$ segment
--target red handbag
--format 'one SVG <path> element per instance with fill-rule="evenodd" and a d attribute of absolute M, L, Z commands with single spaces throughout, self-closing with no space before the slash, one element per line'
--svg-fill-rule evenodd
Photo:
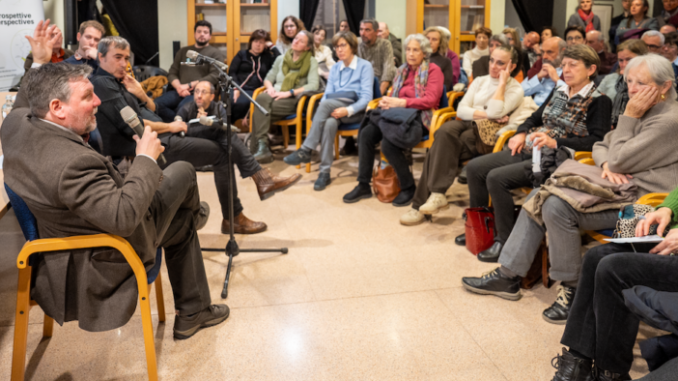
<path fill-rule="evenodd" d="M 486 207 L 481 207 L 477 208 L 468 208 L 465 210 L 466 216 L 465 228 L 466 248 L 475 255 L 489 248 L 493 245 L 495 236 L 495 225 L 494 216 L 492 208 Z"/>

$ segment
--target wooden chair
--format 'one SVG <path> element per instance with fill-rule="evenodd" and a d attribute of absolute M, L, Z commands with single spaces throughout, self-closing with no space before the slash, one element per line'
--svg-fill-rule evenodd
<path fill-rule="evenodd" d="M 304 108 L 308 99 L 308 95 L 302 95 L 299 99 L 297 104 L 296 113 L 289 116 L 285 119 L 274 123 L 274 125 L 280 126 L 283 134 L 283 143 L 286 150 L 289 145 L 289 130 L 287 127 L 292 126 L 296 126 L 296 149 L 301 148 L 302 138 L 302 130 L 304 118 Z M 252 132 L 253 117 L 254 111 L 254 105 L 250 104 L 250 112 L 249 131 Z M 255 90 L 252 97 L 255 101 L 259 94 L 263 93 L 266 88 L 262 87 Z"/>
<path fill-rule="evenodd" d="M 32 255 L 37 253 L 48 255 L 52 252 L 59 252 L 98 247 L 110 247 L 116 249 L 123 255 L 130 266 L 136 278 L 139 292 L 141 315 L 149 381 L 154 381 L 158 379 L 155 348 L 149 296 L 151 283 L 155 282 L 159 322 L 165 322 L 165 313 L 160 270 L 163 249 L 159 248 L 153 268 L 147 273 L 143 264 L 133 248 L 128 242 L 119 236 L 104 234 L 48 239 L 39 239 L 37 232 L 37 223 L 35 218 L 21 198 L 5 185 L 12 206 L 15 211 L 24 235 L 28 242 L 24 245 L 17 258 L 17 266 L 19 270 L 13 351 L 11 377 L 12 381 L 24 381 L 30 308 L 38 304 L 30 298 L 33 259 Z M 45 314 L 43 326 L 43 338 L 52 337 L 54 320 Z"/>

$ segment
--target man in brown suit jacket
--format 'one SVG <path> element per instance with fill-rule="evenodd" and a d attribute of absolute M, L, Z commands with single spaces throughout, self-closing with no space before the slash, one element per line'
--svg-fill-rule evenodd
<path fill-rule="evenodd" d="M 200 203 L 194 168 L 189 163 L 176 163 L 161 171 L 155 160 L 163 150 L 157 135 L 147 127 L 143 139 L 137 139 L 136 158 L 124 179 L 116 167 L 87 144 L 88 133 L 96 127 L 95 109 L 100 103 L 88 79 L 91 69 L 86 65 L 77 66 L 61 63 L 47 65 L 29 71 L 22 89 L 30 100 L 30 108 L 14 109 L 4 122 L 0 131 L 5 158 L 4 173 L 6 184 L 22 197 L 37 220 L 40 238 L 48 238 L 105 233 L 122 236 L 130 242 L 148 270 L 154 265 L 157 246 L 163 247 L 177 312 L 174 329 L 175 338 L 182 339 L 192 336 L 201 328 L 220 323 L 228 317 L 229 309 L 224 305 L 212 305 L 196 230 L 204 226 L 208 213 Z M 120 253 L 109 247 L 45 255 L 34 266 L 34 286 L 30 294 L 47 314 L 61 324 L 66 321 L 78 320 L 81 328 L 91 331 L 110 330 L 124 325 L 134 313 L 138 292 L 134 275 Z M 33 48 L 34 56 L 41 51 Z"/>

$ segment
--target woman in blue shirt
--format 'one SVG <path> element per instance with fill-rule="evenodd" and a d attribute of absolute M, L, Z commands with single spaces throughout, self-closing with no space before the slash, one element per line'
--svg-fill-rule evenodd
<path fill-rule="evenodd" d="M 312 125 L 305 141 L 301 148 L 283 159 L 288 165 L 297 165 L 310 162 L 312 151 L 320 144 L 320 152 L 321 160 L 319 176 L 314 186 L 315 191 L 323 190 L 330 182 L 330 170 L 334 157 L 334 141 L 336 133 L 340 124 L 346 124 L 359 123 L 363 118 L 366 107 L 373 98 L 373 89 L 374 73 L 371 63 L 357 56 L 358 42 L 357 38 L 351 31 L 343 31 L 336 34 L 333 39 L 333 45 L 340 61 L 331 68 L 325 93 L 313 118 Z"/>

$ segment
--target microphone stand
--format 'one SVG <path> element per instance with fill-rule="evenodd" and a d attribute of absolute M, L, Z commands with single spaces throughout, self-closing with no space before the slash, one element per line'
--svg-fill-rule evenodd
<path fill-rule="evenodd" d="M 221 97 L 220 102 L 225 107 L 227 116 L 226 121 L 228 153 L 228 166 L 230 171 L 229 182 L 229 230 L 230 237 L 229 241 L 224 249 L 208 248 L 201 248 L 201 250 L 211 252 L 225 252 L 229 259 L 222 291 L 221 295 L 222 299 L 226 299 L 228 295 L 228 288 L 232 266 L 233 257 L 237 256 L 242 252 L 270 252 L 288 254 L 288 248 L 264 249 L 251 248 L 249 249 L 240 249 L 236 241 L 234 234 L 234 188 L 235 184 L 234 167 L 232 160 L 232 146 L 231 137 L 233 133 L 231 130 L 232 100 L 230 96 L 233 86 L 241 92 L 241 96 L 246 96 L 265 116 L 270 113 L 255 101 L 237 84 L 215 63 L 202 60 L 199 56 L 196 63 L 205 62 L 209 63 L 219 71 L 219 88 Z"/>

